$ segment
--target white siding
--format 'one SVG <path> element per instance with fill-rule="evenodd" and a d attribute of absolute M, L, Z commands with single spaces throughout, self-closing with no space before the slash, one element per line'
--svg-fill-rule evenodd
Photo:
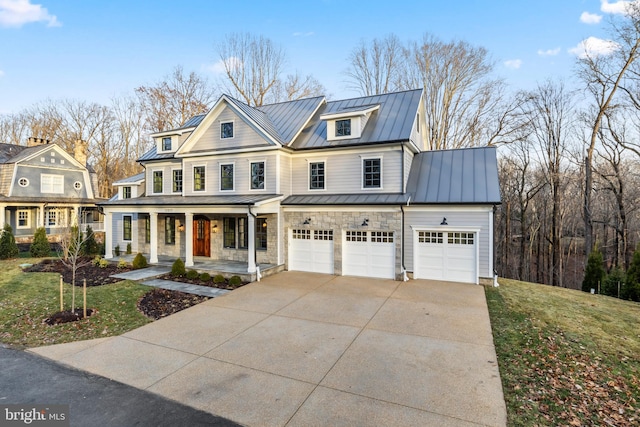
<path fill-rule="evenodd" d="M 120 247 L 121 254 L 126 254 L 127 244 L 131 242 L 133 254 L 139 251 L 137 238 L 138 236 L 138 214 L 136 213 L 118 212 L 113 214 L 112 235 L 112 248 L 105 248 L 106 251 L 113 250 L 116 246 Z M 123 216 L 131 216 L 132 220 L 132 241 L 127 241 L 123 240 Z"/>
<path fill-rule="evenodd" d="M 164 195 L 172 194 L 172 169 L 180 168 L 181 162 L 179 159 L 172 162 L 154 163 L 147 164 L 145 177 L 146 195 L 166 194 Z M 163 193 L 153 193 L 153 171 L 163 171 Z M 184 172 L 183 174 L 183 181 L 184 179 Z"/>
<path fill-rule="evenodd" d="M 202 151 L 221 150 L 264 145 L 268 145 L 268 142 L 231 109 L 225 108 L 212 123 L 210 126 L 193 146 L 190 151 Z M 220 136 L 220 126 L 221 122 L 227 122 L 232 120 L 234 124 L 234 137 L 222 139 Z"/>
<path fill-rule="evenodd" d="M 315 153 L 311 155 L 294 157 L 292 167 L 292 188 L 293 194 L 346 194 L 395 193 L 402 192 L 402 171 L 401 162 L 402 154 L 400 150 L 393 151 L 370 151 L 339 153 Z M 362 159 L 382 157 L 382 188 L 362 190 Z M 309 190 L 309 174 L 308 163 L 317 161 L 325 161 L 325 190 Z"/>
<path fill-rule="evenodd" d="M 490 225 L 489 220 L 492 207 L 481 208 L 475 207 L 469 207 L 469 211 L 457 207 L 443 206 L 439 209 L 414 207 L 405 208 L 405 228 L 404 232 L 405 244 L 405 266 L 408 272 L 413 272 L 413 226 L 435 227 L 432 229 L 447 229 L 447 227 L 439 225 L 446 217 L 448 226 L 453 229 L 457 227 L 476 227 L 480 229 L 478 241 L 479 247 L 479 277 L 483 277 L 488 278 L 493 277 L 492 270 L 493 266 L 490 263 L 490 252 L 493 247 L 493 243 L 489 241 L 489 235 Z"/>
<path fill-rule="evenodd" d="M 278 194 L 284 195 L 285 197 L 291 195 L 291 188 L 292 182 L 291 169 L 292 161 L 291 157 L 285 155 L 279 154 L 280 158 L 280 171 L 279 169 L 280 177 L 280 188 Z"/>
<path fill-rule="evenodd" d="M 404 189 L 406 189 L 406 187 L 408 180 L 414 155 L 409 149 L 405 149 L 404 154 Z"/>

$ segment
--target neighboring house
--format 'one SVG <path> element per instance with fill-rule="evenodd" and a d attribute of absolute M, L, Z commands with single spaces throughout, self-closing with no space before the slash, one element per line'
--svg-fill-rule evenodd
<path fill-rule="evenodd" d="M 50 144 L 45 140 L 30 137 L 27 146 L 21 146 L 10 144 L 0 144 L 0 224 L 11 224 L 17 242 L 30 242 L 37 228 L 44 226 L 50 239 L 54 241 L 59 240 L 60 234 L 66 231 L 69 225 L 76 225 L 79 217 L 83 232 L 88 224 L 96 231 L 103 231 L 103 216 L 98 210 L 93 190 L 95 180 L 86 166 L 86 144 L 79 143 L 74 158 L 56 144 Z"/>
<path fill-rule="evenodd" d="M 158 262 L 158 256 L 182 257 L 188 267 L 201 258 L 247 262 L 247 271 L 254 274 L 257 264 L 276 265 L 292 270 L 399 279 L 412 277 L 476 283 L 493 280 L 493 211 L 500 202 L 495 147 L 442 151 L 427 151 L 423 90 L 415 90 L 329 102 L 323 96 L 253 108 L 224 94 L 207 114 L 194 117 L 178 129 L 153 134 L 156 146 L 139 159 L 146 173 L 115 183 L 119 194 L 103 205 L 105 214 L 107 258 L 115 246 L 132 245 L 133 250 L 149 254 L 151 263 Z"/>

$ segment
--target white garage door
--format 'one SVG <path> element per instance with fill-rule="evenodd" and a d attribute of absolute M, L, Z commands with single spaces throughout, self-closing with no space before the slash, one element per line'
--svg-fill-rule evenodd
<path fill-rule="evenodd" d="M 289 270 L 313 272 L 334 274 L 334 259 L 333 230 L 323 230 L 291 229 L 289 252 Z"/>
<path fill-rule="evenodd" d="M 342 269 L 343 275 L 348 275 L 395 279 L 395 252 L 394 233 L 390 231 L 346 231 L 344 235 Z"/>
<path fill-rule="evenodd" d="M 415 237 L 416 241 L 414 259 L 414 278 L 473 283 L 477 283 L 477 240 L 475 232 L 433 231 L 417 231 Z"/>

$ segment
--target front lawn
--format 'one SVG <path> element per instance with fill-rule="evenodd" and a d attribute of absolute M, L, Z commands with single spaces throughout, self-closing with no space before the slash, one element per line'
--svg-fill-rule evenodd
<path fill-rule="evenodd" d="M 0 342 L 19 347 L 30 347 L 48 345 L 118 335 L 151 322 L 137 309 L 136 304 L 142 295 L 149 291 L 149 287 L 130 281 L 122 281 L 117 283 L 87 288 L 87 307 L 98 311 L 93 315 L 83 320 L 57 325 L 49 326 L 42 321 L 60 310 L 59 293 L 59 273 L 24 273 L 18 265 L 25 263 L 38 263 L 41 259 L 19 258 L 21 259 L 0 261 L 0 269 L 3 273 L 0 277 Z M 72 285 L 64 284 L 64 310 L 71 309 Z M 82 308 L 82 287 L 76 287 L 76 307 Z"/>
<path fill-rule="evenodd" d="M 577 291 L 509 280 L 500 280 L 500 288 L 486 288 L 487 298 L 510 426 L 549 425 L 602 425 L 631 426 L 640 424 L 640 331 L 638 327 L 640 318 L 640 304 L 623 301 L 600 295 L 593 295 Z"/>

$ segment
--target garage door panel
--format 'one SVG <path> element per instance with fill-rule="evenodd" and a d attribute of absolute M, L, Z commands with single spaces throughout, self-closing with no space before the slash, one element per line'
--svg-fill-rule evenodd
<path fill-rule="evenodd" d="M 418 231 L 416 235 L 416 252 L 414 256 L 414 278 L 476 283 L 477 279 L 477 266 L 476 236 L 475 232 L 427 231 Z"/>
<path fill-rule="evenodd" d="M 344 275 L 348 275 L 385 278 L 395 278 L 395 245 L 393 232 L 387 231 L 368 232 L 366 231 L 346 231 L 343 243 L 343 260 L 342 269 Z"/>
<path fill-rule="evenodd" d="M 316 230 L 296 229 L 291 231 L 289 251 L 289 270 L 334 274 L 334 256 L 333 234 L 332 230 Z"/>

